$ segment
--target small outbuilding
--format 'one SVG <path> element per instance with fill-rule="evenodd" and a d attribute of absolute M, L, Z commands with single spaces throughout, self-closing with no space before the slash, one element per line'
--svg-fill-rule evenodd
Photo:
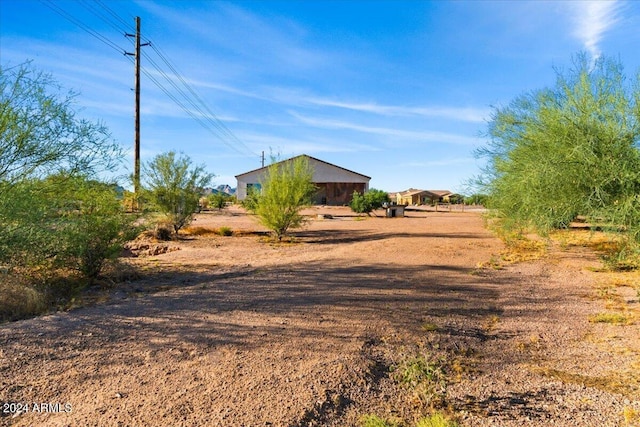
<path fill-rule="evenodd" d="M 370 177 L 307 155 L 301 155 L 281 162 L 288 162 L 292 161 L 298 157 L 304 156 L 308 159 L 309 165 L 313 171 L 313 183 L 317 187 L 317 191 L 313 201 L 317 205 L 332 205 L 336 206 L 347 205 L 351 202 L 354 191 L 361 193 L 369 190 L 369 185 Z M 263 167 L 236 176 L 237 183 L 236 192 L 236 196 L 239 201 L 245 200 L 249 191 L 253 188 L 259 189 L 266 175 L 268 167 Z"/>
<path fill-rule="evenodd" d="M 386 218 L 404 217 L 404 215 L 405 205 L 398 205 L 394 203 L 395 204 L 389 204 L 384 206 L 384 207 L 386 211 Z"/>

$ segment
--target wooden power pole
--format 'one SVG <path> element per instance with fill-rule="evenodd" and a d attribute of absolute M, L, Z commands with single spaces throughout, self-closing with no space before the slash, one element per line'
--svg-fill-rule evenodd
<path fill-rule="evenodd" d="M 129 37 L 135 37 L 135 52 L 131 53 L 125 52 L 126 55 L 134 56 L 135 76 L 135 97 L 134 140 L 134 191 L 136 198 L 139 196 L 140 182 L 140 62 L 141 46 L 146 46 L 150 44 L 148 43 L 141 44 L 140 39 L 140 30 L 141 26 L 140 21 L 140 17 L 135 17 L 136 25 L 136 34 L 124 34 Z"/>

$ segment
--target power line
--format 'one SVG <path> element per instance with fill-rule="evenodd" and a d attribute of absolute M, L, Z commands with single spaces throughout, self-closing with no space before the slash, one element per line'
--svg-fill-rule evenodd
<path fill-rule="evenodd" d="M 223 135 L 231 139 L 249 154 L 256 155 L 243 142 L 234 135 L 224 123 L 216 115 L 208 106 L 204 101 L 162 52 L 161 50 L 152 43 L 151 48 L 167 66 L 173 74 L 182 84 L 187 91 L 186 92 L 180 87 L 158 66 L 156 62 L 145 53 L 144 55 L 154 67 L 178 92 L 182 97 L 206 119 L 208 123 L 216 129 Z M 235 150 L 240 151 L 234 146 L 229 146 Z"/>
<path fill-rule="evenodd" d="M 145 67 L 141 67 L 144 75 L 187 114 L 222 142 L 226 146 L 243 155 L 258 156 L 227 127 L 208 106 L 161 50 L 146 37 L 140 36 L 151 45 L 152 49 L 169 70 L 169 74 L 150 56 L 146 52 L 142 54 L 152 67 L 174 90 L 179 96 L 175 95 L 150 72 Z M 120 33 L 126 35 L 130 25 L 119 15 L 100 0 L 94 0 L 94 4 L 82 0 L 79 3 L 92 14 Z M 40 0 L 40 2 L 93 37 L 97 39 L 118 52 L 126 55 L 126 50 L 99 33 L 57 5 L 51 0 Z M 176 79 L 181 83 L 182 87 L 176 83 Z M 93 5 L 101 7 L 102 11 Z M 127 57 L 133 63 L 133 58 Z"/>
<path fill-rule="evenodd" d="M 94 15 L 121 34 L 125 34 L 130 26 L 128 25 L 121 25 L 123 24 L 120 19 L 117 22 L 113 20 L 113 15 L 111 17 L 95 7 L 96 1 L 92 2 L 85 0 L 78 0 L 78 3 Z"/>
<path fill-rule="evenodd" d="M 97 4 L 122 25 L 123 25 L 123 28 L 128 29 L 130 25 L 129 22 L 126 21 L 122 18 L 114 11 L 105 4 L 100 0 L 95 0 L 93 1 Z M 136 18 L 132 15 L 130 15 L 130 18 L 132 19 Z"/>
<path fill-rule="evenodd" d="M 110 40 L 72 16 L 54 3 L 52 0 L 40 0 L 41 3 L 48 7 L 61 16 L 74 24 L 93 37 L 97 39 L 118 52 L 122 54 L 125 50 Z"/>

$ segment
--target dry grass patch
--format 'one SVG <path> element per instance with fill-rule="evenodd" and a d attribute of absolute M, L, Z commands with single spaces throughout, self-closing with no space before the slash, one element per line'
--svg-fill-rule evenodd
<path fill-rule="evenodd" d="M 521 352 L 529 351 L 534 350 L 539 350 L 545 347 L 544 343 L 542 341 L 541 337 L 537 334 L 532 334 L 526 339 L 516 342 L 516 349 Z"/>
<path fill-rule="evenodd" d="M 484 323 L 484 328 L 487 332 L 491 332 L 497 325 L 500 321 L 500 320 L 499 316 L 495 315 L 491 315 Z"/>
<path fill-rule="evenodd" d="M 426 331 L 427 332 L 435 332 L 439 330 L 439 329 L 438 325 L 435 324 L 430 322 L 426 322 L 422 324 L 422 330 Z"/>
<path fill-rule="evenodd" d="M 501 258 L 505 263 L 510 264 L 522 262 L 538 260 L 547 255 L 548 243 L 542 240 L 532 239 L 524 237 L 513 239 L 505 241 L 507 248 L 501 252 Z"/>
<path fill-rule="evenodd" d="M 207 227 L 199 226 L 190 226 L 182 229 L 182 234 L 190 236 L 207 236 L 214 235 L 225 236 L 229 236 L 233 235 L 233 230 L 229 227 L 223 226 L 216 228 Z"/>
<path fill-rule="evenodd" d="M 637 249 L 621 235 L 610 232 L 597 231 L 580 229 L 557 230 L 551 235 L 553 239 L 565 247 L 583 247 L 591 249 L 600 255 L 605 264 L 605 271 L 617 271 L 632 272 L 640 269 L 640 255 Z"/>
<path fill-rule="evenodd" d="M 610 312 L 603 312 L 589 317 L 589 321 L 593 323 L 606 323 L 614 325 L 629 325 L 633 324 L 633 316 L 629 314 L 616 313 Z"/>
<path fill-rule="evenodd" d="M 198 226 L 187 226 L 189 227 L 184 227 L 181 231 L 182 234 L 192 236 L 202 236 L 214 234 L 217 234 L 215 229 L 214 228 Z"/>
<path fill-rule="evenodd" d="M 620 394 L 632 399 L 638 399 L 640 396 L 640 372 L 635 369 L 623 372 L 617 371 L 612 372 L 607 375 L 598 377 L 593 377 L 547 367 L 533 367 L 532 371 L 565 383 L 577 384 L 598 389 L 604 391 L 612 393 Z"/>
<path fill-rule="evenodd" d="M 635 427 L 640 426 L 640 412 L 632 407 L 626 406 L 623 411 L 624 427 Z"/>
<path fill-rule="evenodd" d="M 505 265 L 537 260 L 546 256 L 548 249 L 548 243 L 544 241 L 540 240 L 531 239 L 523 237 L 506 239 L 501 237 L 507 247 L 500 252 L 499 256 L 493 256 L 487 261 L 478 263 L 475 269 L 492 269 L 497 270 L 502 269 Z"/>

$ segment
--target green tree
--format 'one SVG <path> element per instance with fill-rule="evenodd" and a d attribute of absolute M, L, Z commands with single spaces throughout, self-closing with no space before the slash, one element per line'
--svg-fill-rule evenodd
<path fill-rule="evenodd" d="M 259 218 L 262 224 L 271 230 L 279 241 L 284 237 L 289 229 L 300 227 L 304 222 L 304 217 L 300 212 L 302 208 L 310 205 L 313 195 L 317 190 L 312 181 L 313 177 L 313 172 L 307 158 L 302 155 L 293 159 L 272 164 L 268 167 L 266 175 L 261 184 L 261 191 L 253 194 L 254 200 L 248 206 Z"/>
<path fill-rule="evenodd" d="M 231 200 L 231 196 L 227 194 L 220 192 L 216 192 L 211 194 L 208 198 L 209 202 L 209 205 L 213 208 L 220 210 L 225 209 L 227 202 Z"/>
<path fill-rule="evenodd" d="M 60 87 L 51 76 L 36 70 L 28 63 L 12 68 L 0 68 L 0 182 L 5 183 L 1 191 L 8 191 L 12 185 L 26 178 L 42 177 L 62 171 L 71 172 L 81 172 L 86 175 L 114 167 L 122 156 L 121 148 L 112 140 L 105 126 L 99 123 L 94 123 L 78 118 L 72 107 L 77 95 L 73 92 L 63 93 Z"/>
<path fill-rule="evenodd" d="M 555 88 L 548 88 L 522 95 L 505 107 L 495 109 L 488 130 L 489 144 L 477 153 L 487 159 L 487 169 L 479 182 L 481 188 L 488 196 L 488 206 L 502 217 L 504 227 L 511 228 L 532 227 L 543 233 L 555 228 L 567 227 L 577 215 L 585 215 L 592 223 L 626 230 L 631 240 L 638 240 L 640 227 L 640 154 L 638 147 L 640 132 L 639 87 L 627 85 L 621 63 L 602 58 L 592 62 L 585 54 L 575 57 L 574 67 L 565 74 L 558 72 Z"/>
<path fill-rule="evenodd" d="M 158 210 L 171 225 L 175 234 L 183 227 L 191 222 L 199 207 L 199 200 L 205 187 L 209 185 L 214 175 L 206 172 L 205 165 L 194 166 L 190 158 L 185 155 L 177 156 L 174 150 L 158 155 L 149 162 L 143 165 L 143 181 L 145 189 L 145 194 L 154 209 Z"/>
<path fill-rule="evenodd" d="M 0 220 L 5 226 L 0 242 L 0 259 L 8 261 L 11 266 L 43 267 L 53 272 L 58 269 L 77 270 L 91 284 L 100 274 L 106 262 L 115 259 L 121 252 L 125 243 L 135 237 L 139 229 L 134 224 L 138 217 L 125 213 L 123 205 L 116 192 L 116 186 L 74 175 L 58 174 L 42 179 L 23 180 L 13 185 L 11 200 L 0 205 Z"/>
<path fill-rule="evenodd" d="M 92 123 L 77 117 L 72 105 L 77 95 L 72 92 L 65 93 L 50 75 L 35 70 L 28 62 L 12 68 L 0 68 L 0 230 L 0 261 L 9 266 L 22 266 L 52 264 L 62 264 L 64 259 L 57 242 L 63 238 L 63 211 L 69 200 L 62 196 L 71 187 L 68 179 L 47 179 L 53 175 L 71 177 L 81 175 L 85 178 L 116 166 L 122 157 L 122 150 L 110 137 L 106 128 L 98 123 Z"/>
<path fill-rule="evenodd" d="M 381 190 L 371 189 L 370 190 L 362 194 L 356 191 L 354 191 L 350 206 L 352 210 L 357 213 L 365 213 L 368 215 L 373 211 L 382 207 L 386 203 L 390 202 L 390 199 L 387 193 Z"/>
<path fill-rule="evenodd" d="M 463 196 L 463 198 L 464 204 L 469 205 L 486 205 L 487 200 L 487 196 L 484 194 L 475 193 L 470 196 Z"/>

